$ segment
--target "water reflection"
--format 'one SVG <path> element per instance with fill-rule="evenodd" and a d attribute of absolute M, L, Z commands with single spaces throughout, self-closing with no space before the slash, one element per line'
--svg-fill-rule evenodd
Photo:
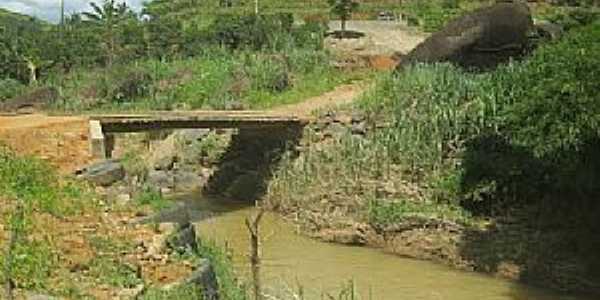
<path fill-rule="evenodd" d="M 378 250 L 361 247 L 353 247 L 319 242 L 296 234 L 296 228 L 275 215 L 266 213 L 261 224 L 262 240 L 262 264 L 261 273 L 264 290 L 268 293 L 281 296 L 283 290 L 286 294 L 303 292 L 306 299 L 322 299 L 325 294 L 335 295 L 352 283 L 361 299 L 392 300 L 402 299 L 429 300 L 592 300 L 589 298 L 563 295 L 475 273 L 463 272 L 433 263 L 402 258 L 384 253 Z M 237 273 L 249 279 L 249 265 L 247 256 L 249 244 L 248 233 L 243 220 L 252 213 L 253 209 L 242 204 L 202 199 L 191 200 L 192 196 L 187 198 L 185 211 L 195 223 L 199 234 L 204 238 L 214 239 L 218 243 L 230 248 Z"/>

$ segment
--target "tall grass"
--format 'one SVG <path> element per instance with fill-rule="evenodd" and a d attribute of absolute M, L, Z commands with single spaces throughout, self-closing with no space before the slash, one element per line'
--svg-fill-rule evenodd
<path fill-rule="evenodd" d="M 569 189 L 592 191 L 589 181 L 574 183 L 572 179 L 580 177 L 575 169 L 590 175 L 589 162 L 586 171 L 579 165 L 590 146 L 598 135 L 597 95 L 594 91 L 600 76 L 598 32 L 599 26 L 593 25 L 571 33 L 562 41 L 544 46 L 523 62 L 513 62 L 492 72 L 479 74 L 467 73 L 449 64 L 417 65 L 397 75 L 383 75 L 372 90 L 356 106 L 367 113 L 371 130 L 365 138 L 347 135 L 324 144 L 317 139 L 310 140 L 320 146 L 310 147 L 297 160 L 291 160 L 278 171 L 270 185 L 270 191 L 267 201 L 272 207 L 292 211 L 303 208 L 314 211 L 333 211 L 335 215 L 366 219 L 370 200 L 383 200 L 406 206 L 406 212 L 416 210 L 414 202 L 421 202 L 423 212 L 430 211 L 430 204 L 448 205 L 451 212 L 466 200 L 493 199 L 501 203 L 504 197 L 519 198 L 543 197 L 545 190 L 539 183 L 543 182 Z M 463 214 L 448 214 L 460 219 Z"/>
<path fill-rule="evenodd" d="M 274 53 L 247 51 L 230 52 L 219 48 L 213 48 L 196 57 L 171 61 L 146 60 L 124 65 L 116 66 L 110 69 L 84 70 L 77 71 L 64 77 L 53 78 L 48 82 L 61 87 L 63 99 L 57 103 L 56 109 L 70 111 L 121 111 L 126 110 L 135 111 L 185 109 L 193 109 L 268 108 L 280 104 L 297 102 L 305 98 L 323 93 L 342 83 L 357 77 L 356 73 L 346 74 L 329 66 L 329 54 L 323 51 L 312 51 L 300 49 Z"/>

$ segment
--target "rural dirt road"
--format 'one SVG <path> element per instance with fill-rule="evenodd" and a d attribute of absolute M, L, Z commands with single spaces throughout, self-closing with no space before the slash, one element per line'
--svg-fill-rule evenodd
<path fill-rule="evenodd" d="M 50 116 L 42 114 L 33 114 L 31 115 L 0 116 L 0 142 L 5 144 L 18 153 L 36 156 L 48 162 L 64 174 L 68 174 L 91 162 L 93 158 L 89 155 L 88 132 L 88 116 Z M 363 92 L 367 85 L 360 83 L 342 85 L 329 92 L 319 96 L 310 98 L 301 103 L 277 107 L 269 112 L 280 115 L 294 115 L 304 118 L 309 117 L 312 111 L 349 103 Z"/>
<path fill-rule="evenodd" d="M 63 173 L 67 174 L 91 162 L 92 158 L 89 154 L 88 146 L 88 116 L 51 116 L 40 114 L 32 115 L 0 116 L 0 141 L 19 153 L 27 155 L 33 155 L 47 161 Z M 347 24 L 349 29 L 365 33 L 365 38 L 343 40 L 328 38 L 325 45 L 335 52 L 347 54 L 356 57 L 369 57 L 371 66 L 376 69 L 390 69 L 394 63 L 389 56 L 399 53 L 405 54 L 425 39 L 426 35 L 421 34 L 396 22 L 366 21 L 352 21 Z M 368 83 L 360 82 L 341 85 L 331 91 L 296 104 L 284 105 L 273 109 L 268 112 L 280 115 L 293 115 L 303 118 L 309 118 L 312 112 L 350 103 L 364 92 L 368 87 Z M 330 25 L 333 31 L 340 26 L 333 21 Z"/>

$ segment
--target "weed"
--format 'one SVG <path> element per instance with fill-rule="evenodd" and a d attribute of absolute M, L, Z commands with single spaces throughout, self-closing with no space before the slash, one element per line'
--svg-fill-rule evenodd
<path fill-rule="evenodd" d="M 214 242 L 206 241 L 203 240 L 198 250 L 198 256 L 209 259 L 215 270 L 216 275 L 218 279 L 219 289 L 219 294 L 223 299 L 238 300 L 249 300 L 246 288 L 238 282 L 233 271 L 231 262 L 227 256 Z"/>
<path fill-rule="evenodd" d="M 111 258 L 104 256 L 98 256 L 91 261 L 89 265 L 90 269 L 89 272 L 89 276 L 96 279 L 99 283 L 106 284 L 114 287 L 125 288 L 132 288 L 142 283 L 142 280 L 138 277 L 137 270 L 131 266 Z"/>
<path fill-rule="evenodd" d="M 145 292 L 143 296 L 140 297 L 141 300 L 157 300 L 172 299 L 191 300 L 202 299 L 202 294 L 201 290 L 194 286 L 188 285 L 184 285 L 166 291 L 156 288 L 152 288 Z"/>
<path fill-rule="evenodd" d="M 135 196 L 134 201 L 136 203 L 139 205 L 149 206 L 155 211 L 159 211 L 169 207 L 172 204 L 168 200 L 161 195 L 161 193 L 150 187 L 146 187 L 140 191 L 138 195 Z"/>
<path fill-rule="evenodd" d="M 51 278 L 53 267 L 56 261 L 51 249 L 46 241 L 41 241 L 31 240 L 21 236 L 10 253 L 11 257 L 10 278 L 18 288 L 29 290 L 42 290 L 48 287 L 48 280 Z M 3 269 L 6 261 L 6 257 L 0 257 Z M 7 273 L 0 277 L 0 282 L 5 282 Z"/>

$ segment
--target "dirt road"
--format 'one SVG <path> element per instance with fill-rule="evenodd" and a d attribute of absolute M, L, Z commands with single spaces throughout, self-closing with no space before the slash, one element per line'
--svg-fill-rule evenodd
<path fill-rule="evenodd" d="M 35 156 L 47 161 L 65 175 L 91 162 L 92 158 L 89 154 L 88 133 L 89 129 L 88 124 L 89 119 L 85 116 L 49 116 L 41 114 L 34 115 L 0 116 L 0 143 L 4 143 L 19 153 Z M 349 103 L 359 95 L 364 90 L 365 84 L 356 84 L 342 85 L 331 91 L 319 96 L 310 98 L 303 102 L 297 104 L 282 106 L 273 110 L 274 113 L 296 115 L 302 117 L 309 117 L 312 111 Z"/>
<path fill-rule="evenodd" d="M 49 162 L 60 170 L 61 173 L 69 173 L 86 164 L 91 160 L 88 149 L 88 123 L 86 117 L 54 117 L 34 114 L 36 115 L 9 116 L 0 117 L 0 141 L 19 153 L 27 155 L 33 155 Z"/>

